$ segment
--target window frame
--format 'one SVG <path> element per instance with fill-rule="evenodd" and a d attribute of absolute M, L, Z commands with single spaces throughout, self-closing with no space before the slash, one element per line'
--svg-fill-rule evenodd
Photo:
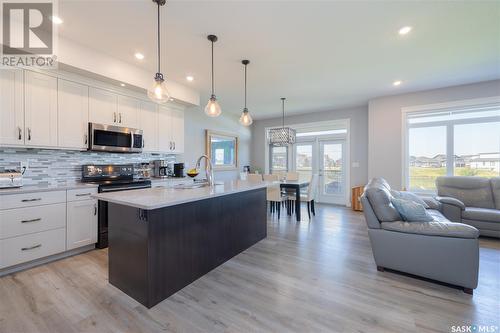
<path fill-rule="evenodd" d="M 403 132 L 402 159 L 402 178 L 403 189 L 426 194 L 436 194 L 435 190 L 420 190 L 410 188 L 410 174 L 409 169 L 410 165 L 409 146 L 409 128 L 418 128 L 442 126 L 446 127 L 446 175 L 451 177 L 454 173 L 454 126 L 462 124 L 484 123 L 500 121 L 500 116 L 483 117 L 468 119 L 444 120 L 422 123 L 409 124 L 409 116 L 415 115 L 420 113 L 425 114 L 440 113 L 444 111 L 464 108 L 472 108 L 480 110 L 481 108 L 500 107 L 500 96 L 494 96 L 494 97 L 464 100 L 451 102 L 409 107 L 404 107 L 401 109 L 402 113 L 402 128 Z"/>

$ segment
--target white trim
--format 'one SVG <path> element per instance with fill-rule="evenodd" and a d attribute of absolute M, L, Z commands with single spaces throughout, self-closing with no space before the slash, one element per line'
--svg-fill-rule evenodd
<path fill-rule="evenodd" d="M 474 106 L 491 104 L 500 103 L 500 96 L 492 96 L 494 97 L 479 98 L 471 99 L 459 100 L 448 102 L 420 105 L 413 106 L 403 107 L 401 109 L 403 113 L 409 113 L 425 111 L 429 111 L 452 108 L 456 108 L 470 106 Z"/>
<path fill-rule="evenodd" d="M 409 176 L 408 172 L 409 168 L 409 158 L 408 150 L 409 142 L 408 129 L 420 127 L 446 126 L 447 134 L 447 145 L 445 154 L 447 155 L 447 175 L 453 175 L 453 162 L 450 166 L 448 151 L 454 153 L 453 148 L 453 127 L 455 124 L 466 123 L 476 123 L 493 121 L 498 117 L 486 117 L 476 120 L 469 120 L 439 121 L 422 124 L 415 124 L 409 125 L 407 122 L 407 117 L 408 113 L 414 113 L 434 111 L 438 112 L 446 109 L 457 108 L 461 108 L 471 106 L 477 107 L 491 105 L 500 104 L 500 96 L 491 96 L 493 97 L 478 98 L 461 100 L 423 105 L 410 106 L 401 108 L 402 137 L 403 141 L 401 153 L 402 153 L 402 181 L 403 189 L 409 190 Z M 434 191 L 422 191 L 422 193 L 434 193 Z"/>

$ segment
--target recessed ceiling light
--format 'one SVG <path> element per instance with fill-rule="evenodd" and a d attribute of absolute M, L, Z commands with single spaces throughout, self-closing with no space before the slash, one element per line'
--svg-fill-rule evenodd
<path fill-rule="evenodd" d="M 194 79 L 194 77 L 192 76 L 186 76 L 186 80 L 190 82 L 192 82 Z"/>
<path fill-rule="evenodd" d="M 51 20 L 52 20 L 54 24 L 62 24 L 63 22 L 63 20 L 57 16 L 51 16 Z"/>
<path fill-rule="evenodd" d="M 412 27 L 410 26 L 405 26 L 401 28 L 400 28 L 398 32 L 401 35 L 405 35 L 409 33 L 412 29 Z"/>
<path fill-rule="evenodd" d="M 397 86 L 401 85 L 402 81 L 398 80 L 397 80 L 393 82 L 393 86 Z"/>
<path fill-rule="evenodd" d="M 135 52 L 135 56 L 138 60 L 142 60 L 144 59 L 144 55 L 141 53 L 137 52 L 136 54 Z"/>
<path fill-rule="evenodd" d="M 124 87 L 127 86 L 123 83 L 121 83 L 120 86 Z"/>

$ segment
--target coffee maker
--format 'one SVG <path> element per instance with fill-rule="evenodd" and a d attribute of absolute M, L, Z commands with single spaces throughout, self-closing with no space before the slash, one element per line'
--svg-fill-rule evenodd
<path fill-rule="evenodd" d="M 172 171 L 171 170 L 171 166 L 168 165 L 167 161 L 163 160 L 155 160 L 154 162 L 153 160 L 154 170 L 154 177 L 159 178 L 166 178 L 170 176 L 171 176 Z"/>
<path fill-rule="evenodd" d="M 184 163 L 174 163 L 173 168 L 173 177 L 184 177 Z"/>

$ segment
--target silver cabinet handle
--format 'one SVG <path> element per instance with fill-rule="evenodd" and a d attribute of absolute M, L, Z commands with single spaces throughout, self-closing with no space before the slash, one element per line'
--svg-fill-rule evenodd
<path fill-rule="evenodd" d="M 34 198 L 32 199 L 23 199 L 20 201 L 25 202 L 31 202 L 43 200 L 40 198 Z"/>
<path fill-rule="evenodd" d="M 43 219 L 40 218 L 34 218 L 36 219 L 22 220 L 21 223 L 28 223 L 40 221 Z"/>
<path fill-rule="evenodd" d="M 173 150 L 177 149 L 176 148 L 176 144 L 174 140 L 173 145 Z"/>
<path fill-rule="evenodd" d="M 29 128 L 27 129 L 28 133 L 28 140 L 31 140 L 31 129 Z"/>
<path fill-rule="evenodd" d="M 90 196 L 92 194 L 90 193 L 81 193 L 74 195 L 78 197 L 86 196 Z"/>
<path fill-rule="evenodd" d="M 38 245 L 33 245 L 35 246 L 21 248 L 22 251 L 32 250 L 38 248 L 39 248 L 43 245 L 40 244 L 36 244 Z"/>
<path fill-rule="evenodd" d="M 123 114 L 119 113 L 119 123 L 122 123 L 122 115 Z"/>
<path fill-rule="evenodd" d="M 94 216 L 97 215 L 97 204 L 94 204 Z"/>
<path fill-rule="evenodd" d="M 84 136 L 84 144 L 87 145 L 88 141 L 88 136 L 86 133 Z"/>
<path fill-rule="evenodd" d="M 169 145 L 169 150 L 172 150 L 172 143 L 170 140 Z"/>
<path fill-rule="evenodd" d="M 144 149 L 145 145 L 145 141 L 143 138 L 142 142 L 142 146 Z"/>
<path fill-rule="evenodd" d="M 116 122 L 117 120 L 116 112 L 114 112 L 113 115 L 113 122 Z"/>
<path fill-rule="evenodd" d="M 22 140 L 22 130 L 19 126 L 18 129 L 18 140 Z"/>

